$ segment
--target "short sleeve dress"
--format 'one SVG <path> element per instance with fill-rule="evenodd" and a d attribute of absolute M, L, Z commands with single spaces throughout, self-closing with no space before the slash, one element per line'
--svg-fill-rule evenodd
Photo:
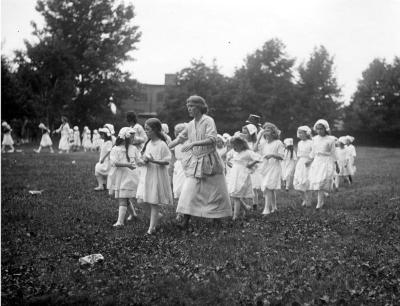
<path fill-rule="evenodd" d="M 331 135 L 321 136 L 318 135 L 313 138 L 312 149 L 310 155 L 310 157 L 314 159 L 310 167 L 309 176 L 310 186 L 310 190 L 316 190 L 331 191 L 335 170 L 334 164 L 336 160 L 335 145 L 335 140 Z"/>
<path fill-rule="evenodd" d="M 270 158 L 268 159 L 264 158 L 262 163 L 260 167 L 260 171 L 262 176 L 261 189 L 263 192 L 268 189 L 269 190 L 274 190 L 281 189 L 282 169 L 281 164 L 281 160 L 274 158 Z M 262 156 L 264 157 L 267 155 L 272 154 L 277 155 L 283 158 L 284 152 L 284 145 L 280 140 L 276 139 L 269 142 L 265 141 L 261 149 Z"/>
<path fill-rule="evenodd" d="M 172 193 L 170 181 L 170 177 L 168 173 L 168 165 L 160 165 L 150 162 L 140 169 L 140 178 L 137 193 L 137 199 L 141 202 L 160 205 L 172 205 L 173 203 Z M 166 143 L 160 139 L 153 141 L 154 140 L 148 141 L 144 155 L 151 156 L 156 160 L 171 161 L 171 153 Z"/>
<path fill-rule="evenodd" d="M 312 148 L 312 140 L 308 139 L 303 141 L 303 140 L 299 141 L 297 148 L 297 154 L 298 160 L 296 166 L 294 175 L 293 184 L 295 190 L 305 191 L 309 190 L 309 172 L 310 166 L 306 166 L 306 162 L 310 160 L 310 155 Z"/>
<path fill-rule="evenodd" d="M 55 131 L 61 134 L 61 137 L 59 143 L 59 150 L 69 150 L 70 146 L 69 140 L 70 132 L 70 128 L 68 123 L 64 123 Z"/>
<path fill-rule="evenodd" d="M 136 164 L 139 158 L 140 158 L 140 154 L 138 150 L 135 146 L 132 145 L 128 147 L 128 155 L 130 160 L 128 162 L 126 155 L 126 148 L 123 146 L 114 146 L 110 153 L 110 162 L 111 168 L 108 175 L 107 184 L 107 189 L 109 190 L 109 194 L 115 196 L 115 198 L 134 198 L 136 197 L 139 180 L 139 172 L 137 168 L 132 170 L 127 167 L 116 167 L 115 164 L 118 163 L 124 163 L 133 162 Z"/>

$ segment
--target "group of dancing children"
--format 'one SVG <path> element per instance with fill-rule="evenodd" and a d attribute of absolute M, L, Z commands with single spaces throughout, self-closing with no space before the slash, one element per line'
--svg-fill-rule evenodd
<path fill-rule="evenodd" d="M 233 220 L 239 219 L 243 206 L 246 210 L 252 207 L 256 209 L 262 194 L 265 203 L 262 215 L 269 215 L 277 210 L 276 190 L 294 188 L 302 193 L 302 206 L 311 207 L 312 193 L 317 192 L 317 209 L 323 208 L 325 197 L 333 188 L 337 188 L 341 179 L 351 184 L 355 169 L 354 160 L 356 155 L 354 147 L 351 143 L 355 140 L 350 136 L 337 138 L 330 135 L 330 127 L 326 120 L 320 119 L 312 126 L 316 136 L 312 137 L 312 130 L 307 126 L 300 126 L 297 131 L 298 142 L 296 151 L 292 139 L 279 140 L 280 131 L 274 124 L 266 122 L 262 126 L 254 121 L 255 115 L 251 115 L 242 130 L 231 136 L 227 134 L 219 135 L 216 144 L 216 149 L 225 166 L 224 172 L 233 210 Z M 144 207 L 149 210 L 150 220 L 148 234 L 153 234 L 162 216 L 160 206 L 173 204 L 173 199 L 179 199 L 183 185 L 186 179 L 183 162 L 189 153 L 182 150 L 186 143 L 179 144 L 171 150 L 167 146 L 171 140 L 167 134 L 167 127 L 154 117 L 146 121 L 144 129 L 134 120 L 130 127 L 121 128 L 116 138 L 110 124 L 98 129 L 101 140 L 99 161 L 95 167 L 95 174 L 98 184 L 95 190 L 106 190 L 119 201 L 118 219 L 114 226 L 119 227 L 124 225 L 126 219 L 130 220 L 137 215 L 135 207 L 138 203 L 145 203 Z M 176 138 L 186 128 L 186 122 L 175 125 L 174 133 Z"/>

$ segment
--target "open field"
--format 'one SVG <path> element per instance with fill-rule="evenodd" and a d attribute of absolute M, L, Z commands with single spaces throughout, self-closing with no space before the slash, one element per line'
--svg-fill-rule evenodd
<path fill-rule="evenodd" d="M 263 218 L 260 212 L 250 212 L 245 219 L 235 223 L 228 219 L 217 225 L 207 220 L 193 219 L 193 231 L 180 231 L 172 222 L 175 217 L 174 208 L 167 211 L 160 231 L 154 236 L 144 236 L 149 223 L 141 211 L 138 218 L 120 230 L 112 227 L 117 217 L 117 203 L 105 193 L 95 193 L 94 165 L 98 157 L 95 153 L 75 153 L 64 155 L 44 153 L 36 154 L 26 147 L 25 153 L 2 154 L 1 261 L 2 305 L 29 304 L 72 304 L 77 305 L 100 304 L 104 305 L 123 304 L 225 304 L 318 305 L 322 304 L 343 305 L 400 305 L 400 149 L 392 149 L 359 147 L 356 163 L 358 171 L 352 187 L 343 187 L 329 198 L 322 211 L 300 207 L 300 198 L 295 191 L 278 193 L 278 213 Z M 105 258 L 104 262 L 89 268 L 80 268 L 78 258 L 93 253 L 101 253 Z M 28 190 L 46 190 L 40 195 L 29 195 Z"/>

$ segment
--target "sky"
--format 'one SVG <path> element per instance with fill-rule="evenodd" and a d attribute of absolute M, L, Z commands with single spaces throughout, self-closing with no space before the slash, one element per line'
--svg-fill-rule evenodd
<path fill-rule="evenodd" d="M 296 58 L 296 66 L 307 61 L 314 48 L 323 44 L 334 58 L 336 76 L 343 93 L 343 100 L 348 103 L 357 86 L 357 82 L 374 58 L 382 58 L 391 63 L 395 56 L 400 56 L 400 0 L 218 0 L 125 0 L 125 4 L 132 3 L 135 7 L 135 17 L 132 24 L 138 25 L 143 36 L 132 53 L 134 61 L 125 63 L 123 69 L 130 72 L 140 83 L 163 84 L 165 73 L 175 73 L 190 65 L 191 59 L 200 59 L 210 66 L 215 58 L 221 73 L 227 76 L 233 76 L 235 69 L 243 65 L 246 57 L 272 38 L 279 38 L 285 45 L 288 56 Z M 24 40 L 33 41 L 31 21 L 41 24 L 43 18 L 34 10 L 36 0 L 1 0 L 1 53 L 11 57 L 14 49 L 24 49 Z"/>

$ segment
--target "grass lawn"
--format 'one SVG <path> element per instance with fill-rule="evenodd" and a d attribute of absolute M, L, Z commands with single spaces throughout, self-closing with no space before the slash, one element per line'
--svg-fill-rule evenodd
<path fill-rule="evenodd" d="M 340 191 L 331 195 L 322 211 L 300 207 L 301 199 L 295 191 L 277 193 L 279 212 L 266 217 L 261 216 L 261 206 L 258 212 L 251 212 L 239 222 L 225 220 L 219 225 L 205 219 L 193 219 L 193 231 L 179 231 L 172 222 L 175 217 L 174 208 L 168 209 L 160 231 L 155 236 L 145 237 L 148 221 L 141 210 L 138 218 L 120 230 L 112 227 L 117 218 L 117 202 L 105 193 L 95 193 L 94 165 L 98 158 L 96 153 L 75 153 L 64 155 L 44 153 L 35 155 L 30 148 L 25 148 L 23 153 L 2 154 L 1 209 L 1 272 L 3 305 L 25 304 L 71 304 L 78 305 L 99 304 L 103 305 L 124 304 L 191 304 L 202 305 L 213 304 L 322 305 L 400 305 L 400 149 L 392 149 L 359 147 L 357 153 L 357 173 L 352 187 L 342 187 Z M 78 262 L 79 257 L 100 252 L 105 258 L 104 263 L 81 269 Z M 27 191 L 46 189 L 41 195 L 32 195 Z"/>

